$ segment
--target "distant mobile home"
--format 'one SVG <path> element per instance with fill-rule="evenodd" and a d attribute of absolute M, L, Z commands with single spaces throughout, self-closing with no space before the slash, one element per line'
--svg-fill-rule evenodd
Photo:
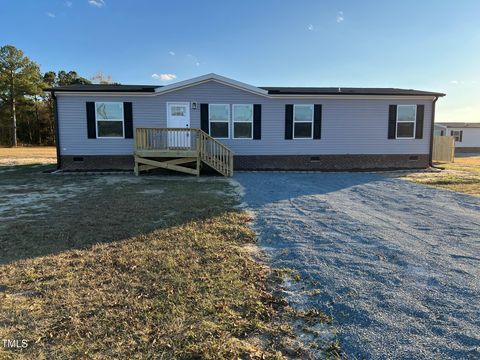
<path fill-rule="evenodd" d="M 436 127 L 440 126 L 444 128 L 444 131 L 438 135 L 445 136 L 453 136 L 455 139 L 455 153 L 480 153 L 480 122 L 443 122 L 441 123 L 435 123 Z"/>
<path fill-rule="evenodd" d="M 164 151 L 170 151 L 171 157 L 194 156 L 193 148 L 204 157 L 196 159 L 218 170 L 230 156 L 232 169 L 245 170 L 351 170 L 417 168 L 427 168 L 431 162 L 431 147 L 434 130 L 435 103 L 442 93 L 407 89 L 385 88 L 257 87 L 214 74 L 206 75 L 166 86 L 146 85 L 79 85 L 63 86 L 50 89 L 56 101 L 58 162 L 59 169 L 68 170 L 143 169 L 155 167 L 159 156 L 166 156 Z M 172 159 L 161 167 L 177 169 L 184 160 Z"/>

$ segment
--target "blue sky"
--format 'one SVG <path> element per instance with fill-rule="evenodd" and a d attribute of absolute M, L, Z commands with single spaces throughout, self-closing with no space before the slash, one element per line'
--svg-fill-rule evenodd
<path fill-rule="evenodd" d="M 13 44 L 41 65 L 42 70 L 74 70 L 88 78 L 98 71 L 111 75 L 114 81 L 127 84 L 165 84 L 212 72 L 254 85 L 287 86 L 356 86 L 413 88 L 446 92 L 448 96 L 439 101 L 437 121 L 480 121 L 480 0 L 373 1 L 339 0 L 335 1 L 225 0 L 221 1 L 73 0 L 35 0 L 5 1 L 1 2 L 0 25 L 0 44 Z"/>

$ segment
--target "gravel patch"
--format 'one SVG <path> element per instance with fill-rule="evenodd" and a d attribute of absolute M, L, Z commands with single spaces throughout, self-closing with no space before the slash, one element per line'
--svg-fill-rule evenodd
<path fill-rule="evenodd" d="M 300 283 L 287 283 L 285 293 L 290 304 L 299 309 L 317 308 L 334 317 L 331 333 L 336 332 L 342 348 L 349 358 L 388 359 L 480 359 L 480 199 L 444 190 L 431 188 L 373 173 L 236 173 L 235 180 L 245 189 L 244 200 L 255 214 L 255 227 L 259 236 L 259 243 L 275 267 L 296 269 L 301 275 Z"/>

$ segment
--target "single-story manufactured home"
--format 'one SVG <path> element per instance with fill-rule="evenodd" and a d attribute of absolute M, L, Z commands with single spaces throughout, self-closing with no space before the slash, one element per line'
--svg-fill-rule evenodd
<path fill-rule="evenodd" d="M 430 166 L 436 101 L 443 93 L 406 89 L 387 88 L 257 87 L 214 74 L 209 74 L 166 86 L 146 85 L 78 85 L 62 86 L 51 89 L 56 105 L 58 167 L 65 170 L 135 169 L 136 173 L 158 167 L 198 174 L 201 166 L 207 165 L 225 175 L 231 175 L 233 169 L 246 170 L 349 170 L 423 168 Z"/>
<path fill-rule="evenodd" d="M 439 134 L 441 136 L 453 136 L 455 139 L 455 153 L 480 153 L 480 122 L 443 122 L 441 123 L 434 123 L 437 128 L 440 126 L 444 128 L 444 131 Z"/>

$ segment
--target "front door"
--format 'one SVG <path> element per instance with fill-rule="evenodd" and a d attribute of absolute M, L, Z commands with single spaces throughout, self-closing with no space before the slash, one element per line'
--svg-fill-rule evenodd
<path fill-rule="evenodd" d="M 189 130 L 180 130 L 181 129 L 190 129 L 190 107 L 188 102 L 173 102 L 171 103 L 167 103 L 167 127 L 170 128 L 180 129 L 178 130 L 172 130 L 168 132 L 168 141 L 169 147 L 176 148 L 190 148 L 191 144 L 191 138 Z"/>

